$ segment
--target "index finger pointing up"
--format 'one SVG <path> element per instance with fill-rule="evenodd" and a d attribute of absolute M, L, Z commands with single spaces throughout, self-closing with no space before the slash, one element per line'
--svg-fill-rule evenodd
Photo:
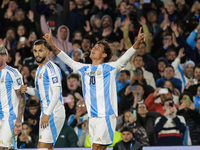
<path fill-rule="evenodd" d="M 142 31 L 142 27 L 140 27 L 139 32 L 140 35 Z"/>
<path fill-rule="evenodd" d="M 50 27 L 49 29 L 49 33 L 51 37 L 52 32 Z"/>

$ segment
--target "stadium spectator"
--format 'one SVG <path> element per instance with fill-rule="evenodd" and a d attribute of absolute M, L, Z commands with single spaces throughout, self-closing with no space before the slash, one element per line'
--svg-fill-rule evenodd
<path fill-rule="evenodd" d="M 168 66 L 165 67 L 164 72 L 164 78 L 161 78 L 157 79 L 156 84 L 157 87 L 161 87 L 162 88 L 164 84 L 165 81 L 168 80 L 172 81 L 173 84 L 175 88 L 177 88 L 179 91 L 180 93 L 182 90 L 182 83 L 180 79 L 174 77 L 175 75 L 174 69 L 173 66 L 168 65 Z"/>
<path fill-rule="evenodd" d="M 131 149 L 131 148 L 135 150 L 142 150 L 142 145 L 134 139 L 133 138 L 133 133 L 131 128 L 129 127 L 124 126 L 121 131 L 121 135 L 122 139 L 120 142 L 116 143 L 116 144 L 113 149 L 114 150 L 120 150 Z"/>
<path fill-rule="evenodd" d="M 55 145 L 55 148 L 63 148 L 74 147 L 78 147 L 77 143 L 78 139 L 78 138 L 74 130 L 71 126 L 67 125 L 67 121 L 66 120 L 61 131 L 58 137 L 57 141 Z"/>
<path fill-rule="evenodd" d="M 138 105 L 137 105 L 136 109 L 137 113 L 136 127 L 135 131 L 134 136 L 135 137 L 137 141 L 141 142 L 142 144 L 146 142 L 145 141 L 143 138 L 140 138 L 141 136 L 142 131 L 144 130 L 146 133 L 149 141 L 149 145 L 151 146 L 155 146 L 157 143 L 157 139 L 156 134 L 154 129 L 155 121 L 157 117 L 162 116 L 158 113 L 153 111 L 149 111 L 147 105 L 143 103 L 142 103 Z M 137 137 L 139 138 L 136 138 Z"/>
<path fill-rule="evenodd" d="M 138 68 L 142 69 L 144 79 L 146 80 L 146 83 L 154 88 L 155 88 L 155 82 L 153 76 L 154 75 L 150 72 L 145 70 L 144 67 L 144 61 L 142 56 L 141 55 L 137 55 L 137 57 L 136 55 L 133 61 L 133 63 L 131 62 L 128 63 L 126 67 L 126 69 L 130 71 L 130 76 L 131 80 L 134 74 L 134 71 Z"/>
<path fill-rule="evenodd" d="M 81 128 L 82 123 L 86 120 L 88 120 L 88 116 L 85 103 L 83 100 L 79 100 L 76 104 L 76 110 L 75 114 L 70 115 L 68 119 L 68 123 L 67 124 L 74 128 L 75 131 L 78 137 L 79 138 L 82 132 L 82 126 Z"/>
<path fill-rule="evenodd" d="M 165 111 L 164 112 L 163 105 L 164 101 L 167 99 L 172 99 L 174 101 L 173 99 L 172 92 L 169 88 L 168 91 L 168 93 L 161 93 L 160 95 L 159 90 L 162 88 L 157 88 L 159 89 L 156 89 L 154 93 L 150 94 L 147 98 L 144 103 L 145 103 L 150 111 L 154 111 L 158 112 L 163 115 Z M 160 101 L 159 99 L 158 102 L 156 102 L 158 97 L 160 97 Z M 176 107 L 180 106 L 175 104 L 174 103 L 175 107 Z"/>
<path fill-rule="evenodd" d="M 26 148 L 35 148 L 35 146 L 36 136 L 31 134 L 32 130 L 31 125 L 27 122 L 23 122 L 22 125 L 22 131 L 20 135 L 18 137 L 17 143 L 17 147 L 21 149 Z"/>
<path fill-rule="evenodd" d="M 169 98 L 170 99 L 165 99 L 165 101 L 163 103 L 164 114 L 160 117 L 157 118 L 155 122 L 155 131 L 158 135 L 158 139 L 157 144 L 159 146 L 168 146 L 183 145 L 183 135 L 186 129 L 186 123 L 184 117 L 182 116 L 177 115 L 177 110 L 174 105 L 173 100 Z"/>
<path fill-rule="evenodd" d="M 195 109 L 195 104 L 194 106 L 191 96 L 190 98 L 190 93 L 182 93 L 182 94 L 179 99 L 180 101 L 180 107 L 178 108 L 177 115 L 183 116 L 185 119 L 187 127 L 187 129 L 185 133 L 184 140 L 184 145 L 198 145 L 200 144 L 199 135 L 200 134 L 199 130 L 200 124 L 200 120 L 196 118 L 200 118 L 200 116 L 199 112 Z"/>

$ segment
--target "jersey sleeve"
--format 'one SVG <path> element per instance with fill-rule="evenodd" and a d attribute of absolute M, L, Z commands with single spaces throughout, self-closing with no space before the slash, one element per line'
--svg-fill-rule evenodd
<path fill-rule="evenodd" d="M 53 67 L 48 67 L 48 72 L 50 85 L 53 87 L 58 87 L 59 85 L 59 88 L 62 84 L 61 83 L 62 78 L 61 77 L 61 73 L 60 69 L 56 66 L 51 66 Z"/>
<path fill-rule="evenodd" d="M 16 68 L 15 73 L 12 78 L 13 78 L 13 86 L 14 90 L 16 90 L 20 89 L 21 85 L 23 85 L 23 81 L 21 73 L 20 73 Z"/>
<path fill-rule="evenodd" d="M 74 61 L 74 60 L 67 55 L 67 54 L 62 51 L 56 56 L 59 58 L 66 64 L 71 68 L 74 70 L 78 71 L 78 70 L 84 66 L 86 65 L 79 62 Z"/>
<path fill-rule="evenodd" d="M 137 50 L 136 50 L 132 47 L 128 49 L 117 61 L 113 62 L 112 62 L 109 64 L 117 68 L 119 72 L 123 67 L 125 67 L 128 62 L 135 53 Z"/>

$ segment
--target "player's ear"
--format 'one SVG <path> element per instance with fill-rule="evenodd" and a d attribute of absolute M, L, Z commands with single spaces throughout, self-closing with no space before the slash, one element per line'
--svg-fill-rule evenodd
<path fill-rule="evenodd" d="M 107 56 L 106 52 L 105 54 L 104 52 L 102 55 L 103 58 L 106 58 Z"/>

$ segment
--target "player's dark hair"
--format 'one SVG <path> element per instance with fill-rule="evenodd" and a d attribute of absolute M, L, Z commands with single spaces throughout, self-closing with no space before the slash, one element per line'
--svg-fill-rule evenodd
<path fill-rule="evenodd" d="M 104 58 L 104 62 L 107 62 L 111 59 L 112 53 L 111 49 L 108 43 L 108 42 L 103 39 L 99 41 L 95 44 L 100 44 L 104 45 L 104 52 L 108 55 L 106 56 L 108 57 Z"/>
<path fill-rule="evenodd" d="M 47 40 L 41 39 L 37 40 L 36 40 L 33 45 L 33 46 L 38 45 L 44 44 L 45 47 L 48 48 L 50 47 L 48 45 L 46 41 Z"/>

